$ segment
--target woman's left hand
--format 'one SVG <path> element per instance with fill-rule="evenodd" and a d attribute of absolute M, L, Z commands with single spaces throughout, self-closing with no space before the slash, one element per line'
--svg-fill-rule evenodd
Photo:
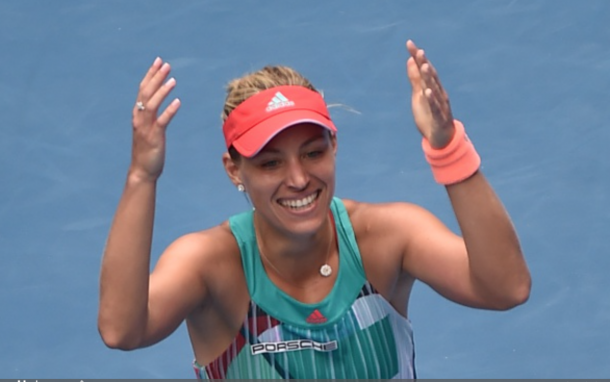
<path fill-rule="evenodd" d="M 454 133 L 453 118 L 448 95 L 442 85 L 435 69 L 426 56 L 424 50 L 417 47 L 413 41 L 408 40 L 406 46 L 411 56 L 407 62 L 407 74 L 412 86 L 412 106 L 413 114 L 417 128 L 421 133 L 430 143 L 433 148 L 439 149 L 445 147 L 451 140 Z"/>

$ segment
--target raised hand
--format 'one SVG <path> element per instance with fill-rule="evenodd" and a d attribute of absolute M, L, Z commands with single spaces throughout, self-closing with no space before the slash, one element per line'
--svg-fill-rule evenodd
<path fill-rule="evenodd" d="M 423 49 L 418 48 L 414 42 L 410 40 L 405 44 L 411 56 L 407 61 L 407 71 L 408 77 L 412 86 L 412 106 L 413 114 L 417 128 L 421 133 L 430 143 L 433 148 L 444 148 L 450 141 L 454 134 L 453 119 L 448 95 L 442 86 L 436 70 L 427 58 Z"/>
<path fill-rule="evenodd" d="M 129 173 L 147 180 L 156 180 L 162 173 L 165 157 L 165 144 L 166 128 L 177 112 L 180 106 L 180 100 L 176 98 L 159 114 L 159 108 L 176 84 L 174 77 L 166 81 L 170 71 L 170 65 L 157 57 L 141 82 L 133 111 L 132 124 L 133 128 L 132 159 Z"/>

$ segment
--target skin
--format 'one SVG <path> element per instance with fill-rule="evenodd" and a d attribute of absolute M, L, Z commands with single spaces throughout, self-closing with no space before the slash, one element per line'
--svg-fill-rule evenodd
<path fill-rule="evenodd" d="M 132 161 L 124 188 L 109 235 L 102 262 L 98 327 L 106 346 L 128 350 L 149 346 L 168 337 L 185 319 L 197 362 L 205 365 L 221 354 L 234 338 L 245 317 L 249 298 L 237 244 L 226 222 L 212 228 L 182 236 L 164 251 L 153 271 L 149 273 L 156 186 L 163 169 L 166 128 L 181 105 L 176 98 L 163 111 L 158 109 L 176 84 L 169 74 L 170 66 L 157 58 L 140 84 L 138 99 L 147 107 L 143 112 L 134 108 Z M 525 302 L 529 296 L 531 280 L 513 225 L 501 202 L 480 171 L 464 181 L 446 188 L 461 230 L 461 236 L 456 235 L 427 210 L 409 203 L 373 204 L 344 200 L 357 240 L 368 280 L 402 315 L 407 316 L 409 296 L 415 279 L 424 282 L 446 298 L 459 304 L 483 309 L 506 310 Z M 228 176 L 235 185 L 243 185 L 255 208 L 255 229 L 264 265 L 269 276 L 276 285 L 296 299 L 306 303 L 320 302 L 330 291 L 336 279 L 339 261 L 328 212 L 335 185 L 335 161 L 337 140 L 322 128 L 311 124 L 300 124 L 288 128 L 275 137 L 258 156 L 233 161 L 226 153 L 222 159 Z M 407 74 L 412 87 L 412 107 L 416 126 L 436 149 L 448 144 L 454 134 L 453 119 L 448 97 L 427 55 L 411 41 L 407 41 Z M 314 206 L 297 215 L 281 205 L 283 201 L 299 199 L 312 194 L 317 196 Z M 322 278 L 317 271 L 327 258 L 334 271 L 330 277 Z"/>

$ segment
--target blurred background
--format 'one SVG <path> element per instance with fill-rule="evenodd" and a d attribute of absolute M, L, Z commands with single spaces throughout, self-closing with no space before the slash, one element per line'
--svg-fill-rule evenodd
<path fill-rule="evenodd" d="M 328 102 L 348 105 L 331 109 L 339 131 L 337 196 L 373 202 L 407 200 L 427 207 L 456 231 L 457 226 L 444 189 L 435 184 L 423 157 L 410 110 L 410 89 L 405 72 L 405 41 L 410 38 L 426 49 L 451 97 L 454 115 L 463 121 L 483 160 L 483 170 L 511 213 L 531 269 L 534 285 L 529 303 L 508 312 L 487 312 L 462 307 L 445 300 L 420 283 L 415 288 L 410 311 L 415 332 L 417 369 L 419 378 L 607 378 L 610 374 L 610 242 L 610 161 L 608 155 L 610 108 L 610 2 L 602 0 L 385 1 L 179 1 L 3 0 L 0 4 L 0 290 L 0 378 L 193 378 L 191 349 L 184 326 L 159 345 L 129 353 L 105 348 L 96 327 L 100 259 L 109 226 L 121 193 L 130 156 L 131 113 L 140 79 L 157 55 L 172 63 L 182 107 L 168 131 L 167 162 L 159 186 L 153 260 L 181 234 L 210 227 L 249 206 L 230 184 L 221 165 L 223 142 L 219 117 L 224 98 L 224 85 L 231 79 L 267 64 L 287 64 L 302 72 L 323 92 Z"/>

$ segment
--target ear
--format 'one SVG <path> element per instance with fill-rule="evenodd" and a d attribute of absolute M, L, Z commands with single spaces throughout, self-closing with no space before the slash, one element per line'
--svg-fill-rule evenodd
<path fill-rule="evenodd" d="M 338 145 L 336 133 L 330 133 L 330 142 L 332 147 L 333 153 L 336 156 L 338 148 Z"/>
<path fill-rule="evenodd" d="M 231 182 L 237 187 L 238 185 L 243 183 L 240 176 L 240 170 L 238 164 L 230 156 L 228 152 L 225 152 L 222 157 L 223 165 L 228 176 Z"/>

